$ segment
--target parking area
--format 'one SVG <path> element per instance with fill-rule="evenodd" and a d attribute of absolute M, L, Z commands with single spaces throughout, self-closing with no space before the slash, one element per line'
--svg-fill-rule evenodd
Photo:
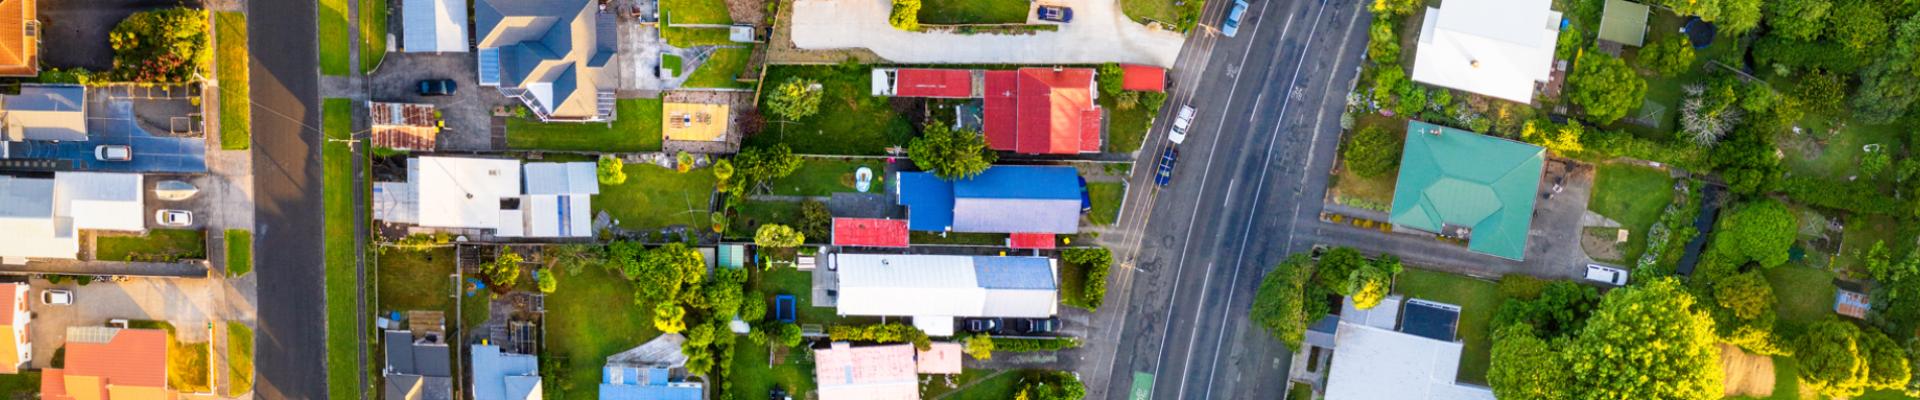
<path fill-rule="evenodd" d="M 150 174 L 145 176 L 142 183 L 145 196 L 143 217 L 148 229 L 164 228 L 169 229 L 201 229 L 208 226 L 210 216 L 209 211 L 215 208 L 218 204 L 211 200 L 213 196 L 208 195 L 208 186 L 219 182 L 207 175 Z M 188 198 L 180 200 L 163 200 L 158 194 L 156 187 L 167 181 L 185 183 L 194 187 L 200 192 Z M 166 226 L 158 223 L 156 214 L 162 209 L 186 211 L 192 214 L 191 224 L 187 226 Z"/>
<path fill-rule="evenodd" d="M 199 93 L 196 86 L 177 86 L 144 88 L 122 85 L 88 88 L 86 103 L 88 140 L 57 142 L 40 141 L 8 142 L 4 152 L 6 160 L 34 160 L 51 162 L 56 168 L 84 171 L 127 172 L 204 173 L 207 169 L 205 158 L 207 143 L 200 107 L 192 103 Z M 118 161 L 102 160 L 95 155 L 100 146 L 126 146 L 131 152 L 130 160 Z"/>
<path fill-rule="evenodd" d="M 29 310 L 34 315 L 29 334 L 34 346 L 32 368 L 50 368 L 54 352 L 64 344 L 66 328 L 70 326 L 103 326 L 111 319 L 152 320 L 169 321 L 179 329 L 177 333 L 183 342 L 202 342 L 210 339 L 206 326 L 220 310 L 214 299 L 212 280 L 203 279 L 147 278 L 123 278 L 118 282 L 95 282 L 84 286 L 71 282 L 55 284 L 36 278 L 31 281 Z M 47 305 L 41 298 L 48 288 L 73 291 L 73 305 Z"/>
<path fill-rule="evenodd" d="M 370 76 L 370 99 L 374 101 L 432 104 L 441 112 L 445 127 L 438 136 L 437 149 L 446 150 L 477 151 L 493 150 L 491 118 L 495 107 L 506 107 L 508 111 L 519 104 L 491 87 L 482 87 L 476 81 L 477 70 L 476 61 L 471 53 L 396 53 L 388 54 L 379 69 Z M 421 96 L 418 92 L 418 82 L 427 79 L 454 79 L 457 89 L 454 94 L 447 96 Z"/>
<path fill-rule="evenodd" d="M 38 3 L 37 13 L 41 24 L 40 31 L 43 48 L 48 50 L 41 53 L 43 66 L 57 68 L 83 68 L 94 71 L 111 70 L 113 53 L 109 41 L 109 33 L 121 20 L 138 11 L 179 6 L 199 8 L 202 2 L 197 0 L 45 0 Z"/>

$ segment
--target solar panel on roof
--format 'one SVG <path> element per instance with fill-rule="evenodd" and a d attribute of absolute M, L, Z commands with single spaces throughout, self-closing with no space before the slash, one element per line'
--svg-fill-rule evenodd
<path fill-rule="evenodd" d="M 1402 312 L 1400 331 L 1406 333 L 1438 340 L 1450 342 L 1455 341 L 1460 307 L 1416 299 L 1408 301 Z"/>

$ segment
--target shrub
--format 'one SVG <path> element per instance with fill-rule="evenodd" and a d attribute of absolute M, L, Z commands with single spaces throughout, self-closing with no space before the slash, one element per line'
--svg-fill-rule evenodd
<path fill-rule="evenodd" d="M 494 261 L 481 267 L 491 283 L 498 287 L 511 287 L 516 284 L 521 274 L 520 264 L 524 262 L 524 258 L 503 245 Z"/>
<path fill-rule="evenodd" d="M 1367 126 L 1357 130 L 1341 149 L 1341 154 L 1347 168 L 1362 177 L 1376 177 L 1384 175 L 1397 167 L 1401 154 L 1401 146 L 1394 134 L 1379 126 Z"/>
<path fill-rule="evenodd" d="M 921 7 L 921 0 L 894 0 L 889 21 L 891 25 L 897 29 L 908 31 L 916 31 L 920 30 L 920 24 L 918 18 L 918 13 Z"/>
<path fill-rule="evenodd" d="M 1082 266 L 1086 269 L 1086 278 L 1082 291 L 1082 300 L 1090 308 L 1096 310 L 1103 304 L 1107 283 L 1107 278 L 1110 272 L 1112 261 L 1111 251 L 1103 247 L 1095 248 L 1073 248 L 1062 251 L 1062 259 L 1069 263 Z"/>
<path fill-rule="evenodd" d="M 807 118 L 817 113 L 821 102 L 824 96 L 824 88 L 816 81 L 795 77 L 777 85 L 772 93 L 768 95 L 767 104 L 768 111 L 775 115 L 788 120 L 798 120 Z M 917 6 L 919 0 L 905 0 L 911 1 Z"/>
<path fill-rule="evenodd" d="M 596 172 L 599 183 L 603 185 L 618 185 L 622 184 L 628 179 L 624 171 L 624 162 L 619 158 L 609 155 L 601 155 L 597 162 Z"/>
<path fill-rule="evenodd" d="M 995 347 L 994 341 L 991 335 L 984 333 L 973 335 L 965 338 L 965 352 L 970 356 L 976 360 L 990 360 Z"/>
<path fill-rule="evenodd" d="M 801 245 L 804 241 L 804 235 L 787 226 L 778 224 L 762 224 L 756 232 L 754 241 L 757 246 L 773 248 L 792 248 Z"/>
<path fill-rule="evenodd" d="M 895 323 L 887 323 L 861 326 L 839 325 L 830 326 L 827 333 L 832 341 L 863 341 L 883 343 L 912 343 L 921 350 L 930 349 L 931 340 L 928 336 L 917 328 L 910 325 Z"/>
<path fill-rule="evenodd" d="M 113 74 L 118 79 L 142 82 L 188 82 L 202 74 L 202 66 L 209 65 L 212 53 L 208 48 L 208 25 L 204 11 L 182 7 L 172 8 L 134 13 L 115 26 L 110 33 L 110 43 L 115 52 Z"/>
<path fill-rule="evenodd" d="M 993 347 L 994 351 L 1011 352 L 1023 352 L 1054 351 L 1080 347 L 1084 344 L 1079 339 L 1070 337 L 1057 337 L 1059 338 L 1034 339 L 994 338 Z"/>

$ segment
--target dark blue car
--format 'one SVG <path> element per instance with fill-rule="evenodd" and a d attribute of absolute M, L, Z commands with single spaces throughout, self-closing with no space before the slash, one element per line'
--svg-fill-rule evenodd
<path fill-rule="evenodd" d="M 1084 213 L 1091 211 L 1092 206 L 1088 184 L 1084 178 L 1085 177 L 1077 177 L 1080 191 L 1081 201 L 1081 212 Z"/>
<path fill-rule="evenodd" d="M 1060 6 L 1043 5 L 1038 8 L 1038 13 L 1039 19 L 1052 22 L 1067 23 L 1071 22 L 1073 15 L 1071 8 Z"/>
<path fill-rule="evenodd" d="M 1177 148 L 1170 146 L 1163 152 L 1155 179 L 1155 183 L 1159 186 L 1165 186 L 1170 182 L 1178 154 Z"/>

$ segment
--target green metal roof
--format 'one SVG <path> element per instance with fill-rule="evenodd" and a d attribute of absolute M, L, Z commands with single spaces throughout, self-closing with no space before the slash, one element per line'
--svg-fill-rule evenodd
<path fill-rule="evenodd" d="M 1469 250 L 1515 260 L 1523 260 L 1532 213 L 1546 152 L 1538 146 L 1410 120 L 1390 217 L 1393 224 L 1439 233 L 1446 224 L 1471 227 Z"/>
<path fill-rule="evenodd" d="M 1605 40 L 1625 45 L 1638 47 L 1643 45 L 1649 14 L 1649 9 L 1648 5 L 1622 0 L 1607 0 L 1604 7 L 1603 16 L 1599 29 L 1599 38 Z"/>

